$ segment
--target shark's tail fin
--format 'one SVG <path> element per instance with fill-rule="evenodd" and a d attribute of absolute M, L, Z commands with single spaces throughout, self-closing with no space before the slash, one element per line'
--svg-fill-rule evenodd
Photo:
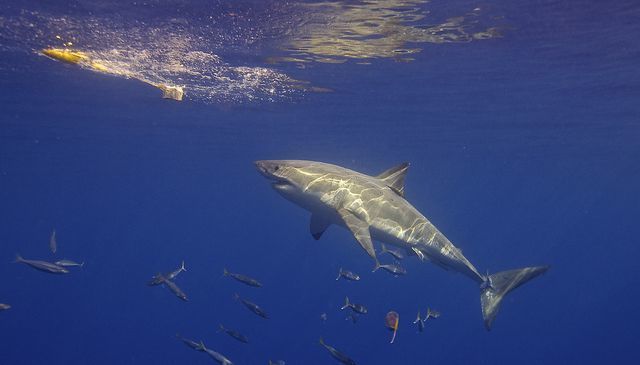
<path fill-rule="evenodd" d="M 186 272 L 187 271 L 185 266 L 185 262 L 184 259 L 181 263 L 181 264 L 180 270 L 184 272 Z"/>
<path fill-rule="evenodd" d="M 343 268 L 340 268 L 338 274 L 337 278 L 336 279 L 337 282 L 341 277 L 343 272 L 342 269 Z"/>
<path fill-rule="evenodd" d="M 18 253 L 17 253 L 15 258 L 13 262 L 14 263 L 20 263 L 24 260 L 20 254 Z"/>
<path fill-rule="evenodd" d="M 350 305 L 349 298 L 347 297 L 345 297 L 345 304 L 340 308 L 343 310 L 349 307 Z"/>
<path fill-rule="evenodd" d="M 536 267 L 529 267 L 505 271 L 486 276 L 485 281 L 481 286 L 481 303 L 484 322 L 486 329 L 490 330 L 493 322 L 499 310 L 503 298 L 509 293 L 521 285 L 542 274 L 548 270 L 549 266 L 540 266 Z"/>

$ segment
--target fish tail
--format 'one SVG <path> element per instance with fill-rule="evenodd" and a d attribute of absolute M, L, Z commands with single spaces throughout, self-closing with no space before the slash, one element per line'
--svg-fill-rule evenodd
<path fill-rule="evenodd" d="M 488 275 L 484 277 L 484 281 L 481 285 L 481 304 L 484 323 L 487 330 L 490 330 L 493 322 L 499 310 L 503 298 L 509 293 L 521 285 L 546 272 L 550 268 L 547 266 L 540 266 L 536 267 L 528 267 L 500 272 L 492 275 Z"/>
<path fill-rule="evenodd" d="M 225 268 L 223 268 L 223 276 L 228 276 L 229 274 L 228 270 Z"/>
<path fill-rule="evenodd" d="M 187 272 L 185 271 L 187 271 L 185 266 L 185 262 L 183 259 L 181 263 L 181 269 L 180 267 L 181 271 Z"/>
<path fill-rule="evenodd" d="M 345 303 L 344 306 L 341 307 L 341 310 L 343 310 L 349 307 L 350 305 L 349 299 L 346 295 L 345 299 Z"/>
<path fill-rule="evenodd" d="M 219 328 L 217 332 L 223 332 L 225 329 L 225 327 L 221 324 L 219 324 Z"/>
<path fill-rule="evenodd" d="M 320 345 L 325 346 L 325 343 L 322 337 L 320 337 L 319 341 Z"/>
<path fill-rule="evenodd" d="M 234 293 L 233 298 L 237 301 L 241 300 L 240 299 L 240 297 L 238 293 Z"/>
<path fill-rule="evenodd" d="M 342 268 L 340 268 L 338 273 L 338 277 L 337 275 L 336 281 L 338 281 L 342 275 L 343 271 L 342 272 Z"/>
<path fill-rule="evenodd" d="M 372 272 L 376 272 L 377 270 L 381 268 L 381 267 L 380 263 L 376 260 L 374 268 L 372 271 Z"/>
<path fill-rule="evenodd" d="M 13 262 L 15 263 L 19 263 L 24 261 L 24 260 L 20 254 L 18 253 L 17 253 L 14 261 Z"/>
<path fill-rule="evenodd" d="M 81 262 L 79 266 L 82 267 L 84 266 L 85 262 L 83 262 L 85 261 Z"/>
<path fill-rule="evenodd" d="M 420 311 L 418 311 L 416 320 L 413 323 L 415 324 L 419 322 L 420 321 L 421 321 Z"/>

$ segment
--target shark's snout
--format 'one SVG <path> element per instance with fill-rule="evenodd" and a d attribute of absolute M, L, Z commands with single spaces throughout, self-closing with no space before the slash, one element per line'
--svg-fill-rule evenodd
<path fill-rule="evenodd" d="M 278 179 L 276 173 L 280 168 L 278 161 L 268 160 L 259 160 L 254 162 L 257 169 L 262 175 L 270 179 Z"/>

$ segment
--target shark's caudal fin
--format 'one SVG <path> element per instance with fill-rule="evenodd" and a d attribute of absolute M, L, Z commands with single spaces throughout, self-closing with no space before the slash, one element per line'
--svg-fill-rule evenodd
<path fill-rule="evenodd" d="M 539 266 L 537 267 L 529 267 L 505 271 L 487 276 L 481 287 L 481 303 L 484 322 L 486 329 L 490 330 L 493 322 L 499 310 L 503 298 L 509 293 L 521 285 L 542 274 L 548 270 L 549 266 Z"/>
<path fill-rule="evenodd" d="M 343 272 L 342 269 L 342 268 L 340 268 L 338 274 L 337 278 L 334 280 L 338 281 L 341 277 Z"/>

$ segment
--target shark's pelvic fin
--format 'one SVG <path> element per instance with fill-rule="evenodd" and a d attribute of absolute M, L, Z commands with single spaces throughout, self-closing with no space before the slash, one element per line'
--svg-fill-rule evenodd
<path fill-rule="evenodd" d="M 509 293 L 521 285 L 542 274 L 548 270 L 549 266 L 539 266 L 537 267 L 529 267 L 501 272 L 491 275 L 487 275 L 484 282 L 481 287 L 481 298 L 482 312 L 486 329 L 490 330 L 493 322 L 499 310 L 502 299 Z"/>
<path fill-rule="evenodd" d="M 386 185 L 400 196 L 404 197 L 404 181 L 408 170 L 409 164 L 408 162 L 404 162 L 385 171 L 376 177 L 383 181 Z"/>
<path fill-rule="evenodd" d="M 319 240 L 326 229 L 330 226 L 331 222 L 324 217 L 320 215 L 316 214 L 312 214 L 310 221 L 310 231 L 312 235 L 315 240 Z"/>
<path fill-rule="evenodd" d="M 348 229 L 351 231 L 358 242 L 361 246 L 378 265 L 378 262 L 371 238 L 369 228 L 369 224 L 359 218 L 355 215 L 344 208 L 340 208 L 342 209 L 338 209 L 338 214 L 340 215 Z"/>

